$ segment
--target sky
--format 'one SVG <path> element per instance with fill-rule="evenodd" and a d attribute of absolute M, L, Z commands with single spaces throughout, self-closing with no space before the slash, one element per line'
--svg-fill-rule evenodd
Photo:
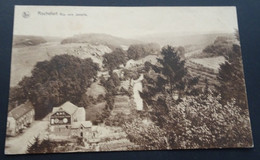
<path fill-rule="evenodd" d="M 51 6 L 23 6 L 19 5 L 15 6 L 14 29 L 14 35 L 34 35 L 43 36 L 64 37 L 68 37 L 79 34 L 90 33 L 103 33 L 124 38 L 133 38 L 147 35 L 162 34 L 173 34 L 180 35 L 218 33 L 233 33 L 235 29 L 238 29 L 237 21 L 236 8 L 234 7 L 85 7 Z"/>

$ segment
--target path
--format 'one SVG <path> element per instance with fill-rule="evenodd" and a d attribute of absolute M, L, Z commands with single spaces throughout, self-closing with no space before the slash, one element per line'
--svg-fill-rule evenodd
<path fill-rule="evenodd" d="M 8 137 L 6 138 L 5 149 L 5 154 L 22 154 L 26 153 L 26 152 L 29 142 L 32 142 L 34 138 L 35 137 L 39 135 L 42 136 L 44 136 L 44 134 L 48 126 L 49 121 L 34 121 L 31 125 L 31 127 L 26 129 L 24 133 L 15 137 Z"/>
<path fill-rule="evenodd" d="M 135 101 L 137 108 L 135 109 L 139 110 L 143 110 L 143 100 L 140 96 L 139 92 L 142 92 L 142 86 L 143 74 L 141 74 L 139 78 L 132 83 L 134 84 L 133 87 L 134 101 Z"/>

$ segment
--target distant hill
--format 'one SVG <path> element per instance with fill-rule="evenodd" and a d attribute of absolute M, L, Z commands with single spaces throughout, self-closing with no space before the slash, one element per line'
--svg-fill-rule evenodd
<path fill-rule="evenodd" d="M 165 34 L 158 34 L 143 36 L 138 38 L 138 39 L 147 43 L 152 42 L 154 42 L 159 44 L 162 46 L 168 45 L 177 46 L 197 45 L 202 46 L 206 46 L 213 43 L 217 37 L 224 36 L 226 37 L 235 36 L 231 33 L 214 33 L 210 34 L 201 34 L 183 35 Z"/>
<path fill-rule="evenodd" d="M 88 43 L 96 45 L 102 44 L 100 45 L 105 45 L 112 49 L 112 50 L 118 47 L 128 46 L 132 44 L 138 43 L 142 43 L 140 41 L 128 39 L 121 38 L 113 36 L 106 34 L 96 33 L 93 33 L 89 34 L 84 34 L 76 35 L 72 37 L 68 37 L 68 38 L 62 40 L 61 43 L 61 44 L 72 43 Z"/>
<path fill-rule="evenodd" d="M 40 44 L 45 43 L 47 42 L 45 38 L 38 36 L 32 36 L 18 35 L 14 35 L 13 40 L 13 46 L 16 47 L 31 46 L 35 46 Z"/>

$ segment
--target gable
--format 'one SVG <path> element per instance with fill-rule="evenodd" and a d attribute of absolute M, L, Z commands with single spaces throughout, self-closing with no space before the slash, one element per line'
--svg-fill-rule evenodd
<path fill-rule="evenodd" d="M 69 114 L 63 110 L 59 110 L 57 111 L 50 116 L 52 117 L 70 117 L 70 114 Z"/>
<path fill-rule="evenodd" d="M 60 106 L 58 107 L 54 107 L 52 112 L 54 112 L 52 113 L 56 112 L 61 109 L 65 111 L 67 113 L 71 115 L 75 113 L 78 108 L 77 106 L 68 101 L 66 102 Z"/>

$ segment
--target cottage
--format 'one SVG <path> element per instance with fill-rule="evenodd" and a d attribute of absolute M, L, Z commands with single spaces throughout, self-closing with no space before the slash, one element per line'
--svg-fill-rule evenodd
<path fill-rule="evenodd" d="M 26 101 L 25 103 L 20 105 L 13 109 L 8 113 L 7 122 L 7 127 L 6 134 L 9 136 L 15 136 L 22 130 L 30 125 L 34 120 L 35 112 L 34 108 L 31 103 L 32 102 Z"/>

